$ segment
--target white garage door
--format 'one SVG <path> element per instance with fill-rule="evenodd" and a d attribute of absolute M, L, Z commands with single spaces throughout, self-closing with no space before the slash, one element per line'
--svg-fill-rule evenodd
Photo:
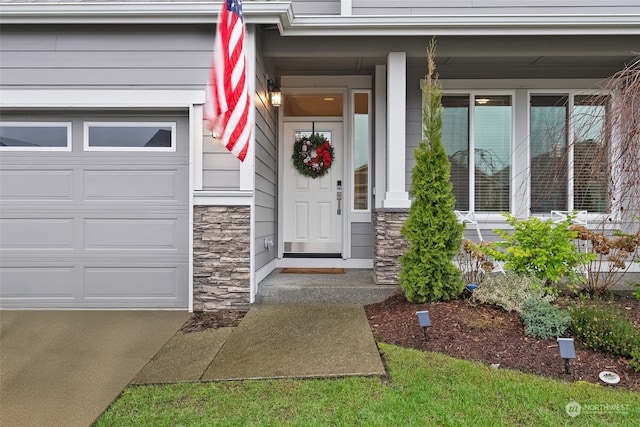
<path fill-rule="evenodd" d="M 133 111 L 126 114 L 49 113 L 34 114 L 29 112 L 3 113 L 0 130 L 0 306 L 4 308 L 186 308 L 188 303 L 188 247 L 189 243 L 188 192 L 188 118 L 185 112 L 142 113 Z"/>

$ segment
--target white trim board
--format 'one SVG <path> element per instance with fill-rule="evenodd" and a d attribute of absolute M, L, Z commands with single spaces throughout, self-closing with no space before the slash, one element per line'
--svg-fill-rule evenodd
<path fill-rule="evenodd" d="M 373 269 L 373 259 L 352 259 L 330 258 L 280 258 L 276 260 L 276 268 L 335 268 L 358 269 Z"/>
<path fill-rule="evenodd" d="M 7 108 L 107 108 L 115 107 L 120 108 L 176 108 L 180 107 L 187 108 L 195 104 L 203 104 L 205 100 L 204 90 L 74 90 L 13 90 L 5 89 L 0 91 L 0 107 Z"/>

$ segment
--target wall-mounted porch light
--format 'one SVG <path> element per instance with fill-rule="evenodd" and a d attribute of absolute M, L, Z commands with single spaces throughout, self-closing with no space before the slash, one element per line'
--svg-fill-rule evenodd
<path fill-rule="evenodd" d="M 282 104 L 282 93 L 277 83 L 273 80 L 268 79 L 268 89 L 269 93 L 270 101 L 273 107 L 280 107 Z"/>

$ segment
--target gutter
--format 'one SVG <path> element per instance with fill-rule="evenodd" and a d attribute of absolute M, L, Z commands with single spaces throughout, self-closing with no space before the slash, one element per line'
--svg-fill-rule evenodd
<path fill-rule="evenodd" d="M 491 35 L 640 35 L 640 6 L 637 13 L 615 14 L 520 14 L 514 15 L 490 14 L 365 16 L 361 15 L 318 15 L 294 16 L 291 1 L 246 1 L 243 6 L 246 24 L 266 24 L 277 25 L 282 36 L 376 36 Z M 0 3 L 0 24 L 210 24 L 215 21 L 220 7 L 220 1 L 130 2 L 36 2 L 23 2 Z"/>

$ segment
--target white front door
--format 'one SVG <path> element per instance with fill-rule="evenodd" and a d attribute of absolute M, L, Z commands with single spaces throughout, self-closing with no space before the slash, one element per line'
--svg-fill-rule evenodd
<path fill-rule="evenodd" d="M 285 256 L 329 256 L 334 257 L 342 255 L 343 242 L 342 237 L 344 185 L 343 180 L 343 133 L 342 122 L 284 122 L 284 163 L 283 208 L 284 252 Z M 312 131 L 323 135 L 334 147 L 334 160 L 326 174 L 315 178 L 304 176 L 294 166 L 292 156 L 296 137 L 312 135 Z"/>

